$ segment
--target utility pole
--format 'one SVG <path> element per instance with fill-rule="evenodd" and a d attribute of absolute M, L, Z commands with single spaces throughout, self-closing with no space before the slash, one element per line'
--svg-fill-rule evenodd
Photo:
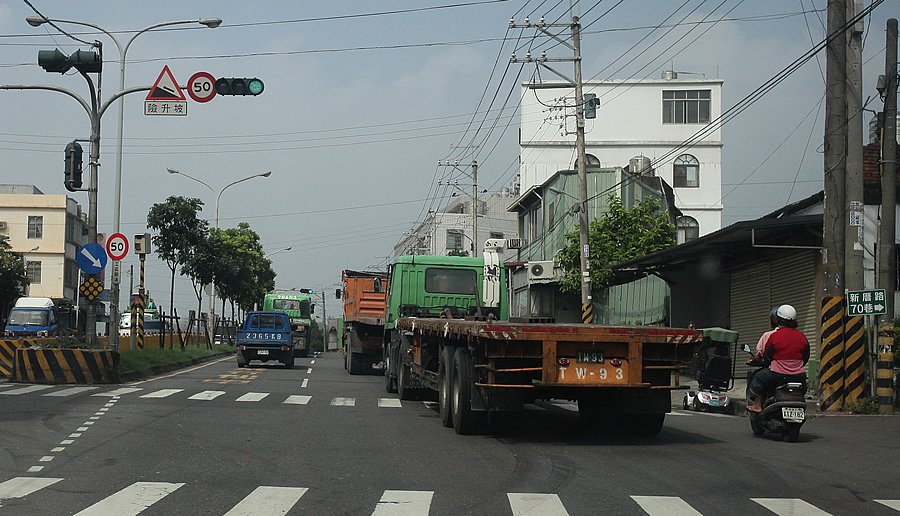
<path fill-rule="evenodd" d="M 892 18 L 887 21 L 885 72 L 882 82 L 884 99 L 884 120 L 883 129 L 880 139 L 882 151 L 881 155 L 882 175 L 882 199 L 881 222 L 878 252 L 878 287 L 885 289 L 887 313 L 883 322 L 887 323 L 893 320 L 894 313 L 894 249 L 896 218 L 897 131 L 896 119 L 897 115 L 898 75 L 897 63 L 898 37 L 898 24 L 897 19 Z"/>
<path fill-rule="evenodd" d="M 845 190 L 847 215 L 844 219 L 845 228 L 845 258 L 844 269 L 845 289 L 850 290 L 861 290 L 865 288 L 864 280 L 863 211 L 863 131 L 862 90 L 862 37 L 864 29 L 864 21 L 860 20 L 847 30 L 846 72 L 847 76 L 846 88 L 847 118 L 847 148 Z M 852 0 L 847 2 L 846 20 L 852 20 L 858 13 L 857 7 L 861 7 L 861 2 Z"/>
<path fill-rule="evenodd" d="M 472 237 L 473 245 L 473 256 L 477 256 L 478 248 L 478 228 L 477 224 L 478 212 L 478 182 L 477 175 L 478 165 L 476 160 L 473 160 L 471 165 L 472 169 L 472 221 L 473 233 Z"/>
<path fill-rule="evenodd" d="M 527 53 L 523 62 L 533 62 L 565 80 L 568 84 L 574 87 L 575 93 L 576 139 L 577 164 L 580 252 L 582 320 L 585 324 L 593 323 L 592 290 L 590 274 L 589 217 L 587 206 L 587 184 L 585 160 L 585 134 L 584 103 L 580 46 L 580 20 L 578 16 L 573 15 L 570 23 L 557 23 L 547 24 L 542 17 L 537 23 L 531 23 L 527 17 L 522 25 L 517 25 L 514 20 L 510 20 L 510 28 L 534 28 L 572 50 L 573 54 L 572 58 L 549 58 L 544 51 L 536 60 L 531 53 Z M 548 62 L 570 62 L 574 63 L 574 81 L 547 65 Z M 571 31 L 571 44 L 546 29 L 553 27 L 569 27 Z M 511 58 L 511 62 L 520 62 L 514 53 Z"/>

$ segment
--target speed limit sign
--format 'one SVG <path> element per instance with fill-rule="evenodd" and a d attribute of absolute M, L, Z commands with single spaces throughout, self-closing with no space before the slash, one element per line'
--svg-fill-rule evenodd
<path fill-rule="evenodd" d="M 209 72 L 197 72 L 189 78 L 187 86 L 188 93 L 193 100 L 200 103 L 204 103 L 213 99 L 216 95 L 215 86 L 215 78 Z"/>
<path fill-rule="evenodd" d="M 107 255 L 113 260 L 116 261 L 122 260 L 127 254 L 129 249 L 129 245 L 127 237 L 121 233 L 115 233 L 107 239 L 106 246 Z"/>

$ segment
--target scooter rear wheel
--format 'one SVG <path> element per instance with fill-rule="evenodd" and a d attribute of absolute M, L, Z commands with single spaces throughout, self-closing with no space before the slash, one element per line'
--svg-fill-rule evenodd
<path fill-rule="evenodd" d="M 754 435 L 758 437 L 762 436 L 765 432 L 765 430 L 762 425 L 762 424 L 752 417 L 749 418 L 750 421 L 751 429 Z"/>
<path fill-rule="evenodd" d="M 785 423 L 785 430 L 783 436 L 783 440 L 786 442 L 796 442 L 799 437 L 800 429 L 801 425 L 796 423 Z"/>

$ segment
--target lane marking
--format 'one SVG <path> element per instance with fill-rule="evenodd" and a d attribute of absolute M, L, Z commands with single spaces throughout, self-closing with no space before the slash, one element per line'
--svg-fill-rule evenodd
<path fill-rule="evenodd" d="M 873 500 L 876 502 L 898 511 L 900 511 L 900 500 Z"/>
<path fill-rule="evenodd" d="M 646 513 L 651 516 L 701 516 L 701 514 L 679 497 L 663 496 L 631 496 L 632 499 L 639 504 Z"/>
<path fill-rule="evenodd" d="M 30 385 L 30 386 L 7 390 L 0 392 L 0 394 L 5 395 L 20 395 L 52 388 L 55 386 L 51 385 Z"/>
<path fill-rule="evenodd" d="M 250 392 L 243 395 L 236 399 L 236 401 L 241 402 L 257 402 L 263 399 L 269 395 L 269 393 L 264 393 Z"/>
<path fill-rule="evenodd" d="M 33 473 L 39 472 L 44 469 L 44 466 L 31 466 L 26 472 Z"/>
<path fill-rule="evenodd" d="M 433 495 L 433 491 L 413 491 L 385 490 L 380 500 L 377 504 L 372 516 L 428 516 Z"/>
<path fill-rule="evenodd" d="M 190 372 L 216 364 L 225 361 L 232 360 L 235 358 L 230 355 L 217 360 L 214 360 L 202 365 L 170 374 L 169 375 L 152 378 L 145 380 L 132 383 L 131 385 L 138 385 L 162 379 L 173 377 L 182 374 Z"/>
<path fill-rule="evenodd" d="M 690 412 L 672 410 L 668 415 L 675 416 L 694 416 L 694 414 Z"/>
<path fill-rule="evenodd" d="M 774 498 L 751 498 L 751 500 L 780 516 L 830 516 L 830 513 L 822 510 L 800 499 Z"/>
<path fill-rule="evenodd" d="M 240 502 L 224 515 L 227 516 L 264 516 L 278 514 L 286 514 L 307 491 L 307 488 L 266 486 L 259 486 Z"/>
<path fill-rule="evenodd" d="M 306 388 L 308 384 L 309 380 L 310 379 L 304 379 L 301 385 L 301 388 Z"/>
<path fill-rule="evenodd" d="M 394 398 L 379 398 L 378 403 L 378 407 L 402 408 L 401 400 Z"/>
<path fill-rule="evenodd" d="M 303 395 L 290 395 L 282 404 L 297 404 L 304 405 L 308 404 L 311 399 L 311 396 Z"/>
<path fill-rule="evenodd" d="M 311 360 L 310 362 L 310 366 L 311 365 L 315 364 L 316 360 Z"/>
<path fill-rule="evenodd" d="M 26 477 L 16 477 L 0 483 L 0 500 L 24 497 L 34 492 L 54 484 L 64 479 L 61 478 L 48 478 Z"/>
<path fill-rule="evenodd" d="M 188 398 L 190 400 L 212 400 L 222 395 L 226 394 L 226 391 L 211 391 L 203 391 L 199 393 L 193 395 Z"/>
<path fill-rule="evenodd" d="M 69 396 L 83 392 L 97 389 L 99 387 L 89 386 L 82 386 L 78 387 L 73 387 L 49 393 L 43 395 L 43 396 L 54 397 L 64 397 Z"/>
<path fill-rule="evenodd" d="M 514 516 L 568 516 L 568 514 L 557 494 L 533 493 L 508 493 L 507 495 Z"/>
<path fill-rule="evenodd" d="M 60 442 L 60 445 L 70 445 L 74 443 L 74 440 L 68 439 L 67 439 Z"/>
<path fill-rule="evenodd" d="M 330 404 L 332 406 L 347 406 L 351 407 L 355 406 L 356 398 L 334 397 Z"/>
<path fill-rule="evenodd" d="M 86 421 L 82 424 L 87 425 L 93 425 L 94 423 L 94 421 Z"/>
<path fill-rule="evenodd" d="M 51 452 L 56 453 L 57 453 L 61 452 L 65 450 L 65 447 L 53 447 L 55 448 L 51 449 Z"/>
<path fill-rule="evenodd" d="M 307 369 L 307 374 L 311 374 L 312 373 L 312 369 L 311 367 Z"/>
<path fill-rule="evenodd" d="M 68 436 L 70 438 L 77 438 L 81 436 L 83 434 L 79 433 L 73 433 Z"/>
<path fill-rule="evenodd" d="M 142 388 L 129 388 L 121 388 L 111 391 L 100 393 L 91 395 L 97 397 L 103 396 L 110 397 L 117 397 L 123 395 L 128 394 L 142 390 Z"/>
<path fill-rule="evenodd" d="M 164 398 L 183 391 L 185 389 L 173 389 L 163 389 L 150 393 L 140 396 L 140 398 Z"/>
<path fill-rule="evenodd" d="M 81 432 L 87 431 L 88 429 L 88 427 L 84 426 L 85 427 L 80 427 L 76 429 L 76 431 Z"/>
<path fill-rule="evenodd" d="M 56 456 L 44 456 L 39 459 L 39 462 L 48 462 L 52 461 L 55 457 Z"/>
<path fill-rule="evenodd" d="M 184 483 L 137 482 L 77 513 L 76 516 L 103 516 L 113 514 L 120 516 L 135 516 L 172 492 L 183 486 Z"/>

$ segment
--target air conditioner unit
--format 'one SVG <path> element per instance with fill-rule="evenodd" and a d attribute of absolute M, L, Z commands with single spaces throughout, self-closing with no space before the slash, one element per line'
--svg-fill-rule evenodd
<path fill-rule="evenodd" d="M 529 284 L 542 283 L 550 283 L 556 281 L 554 270 L 554 262 L 552 261 L 538 261 L 528 262 L 527 267 L 527 280 Z"/>
<path fill-rule="evenodd" d="M 7 230 L 8 226 L 7 221 L 0 221 L 0 230 Z"/>

